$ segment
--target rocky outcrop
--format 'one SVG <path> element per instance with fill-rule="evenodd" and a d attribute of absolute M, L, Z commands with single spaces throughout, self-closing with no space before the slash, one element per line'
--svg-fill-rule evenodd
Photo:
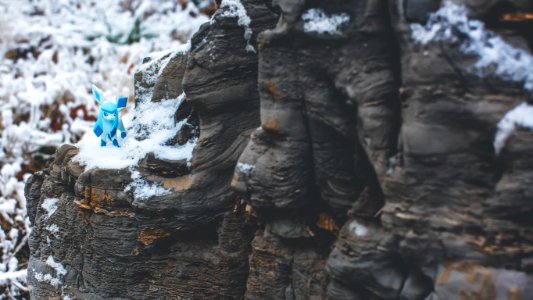
<path fill-rule="evenodd" d="M 175 99 L 184 91 L 187 100 L 175 112 L 175 121 L 187 123 L 170 143 L 177 148 L 192 139 L 198 139 L 191 162 L 162 160 L 150 154 L 133 170 L 84 169 L 73 158 L 79 149 L 67 145 L 60 148 L 48 169 L 33 176 L 27 183 L 28 212 L 35 226 L 30 241 L 29 281 L 34 298 L 146 298 L 351 299 L 526 299 L 532 296 L 533 226 L 530 180 L 533 134 L 519 130 L 495 149 L 493 144 L 499 120 L 509 111 L 530 97 L 524 90 L 519 68 L 510 76 L 503 65 L 508 58 L 515 62 L 530 55 L 531 21 L 525 14 L 533 9 L 526 1 L 454 1 L 467 6 L 443 6 L 457 13 L 448 19 L 436 1 L 395 0 L 335 1 L 223 1 L 209 24 L 204 24 L 191 40 L 190 50 L 147 60 L 136 76 L 136 104 Z M 499 46 L 487 30 L 495 31 L 509 49 L 524 49 L 483 66 L 472 49 L 489 51 Z M 138 198 L 130 188 L 133 171 L 146 181 L 172 191 L 146 199 Z M 463 22 L 466 18 L 479 19 L 490 27 L 479 32 L 479 22 Z M 137 140 L 145 138 L 141 126 L 135 132 Z M 463 28 L 480 34 L 470 36 Z"/>

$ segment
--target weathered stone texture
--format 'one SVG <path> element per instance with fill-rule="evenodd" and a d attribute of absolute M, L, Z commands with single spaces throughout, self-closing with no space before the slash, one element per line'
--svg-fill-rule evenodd
<path fill-rule="evenodd" d="M 247 46 L 244 27 L 224 6 L 192 37 L 190 53 L 172 53 L 149 62 L 136 76 L 136 102 L 175 99 L 184 91 L 187 101 L 176 111 L 176 121 L 187 119 L 189 123 L 175 138 L 176 145 L 198 136 L 190 167 L 186 161 L 163 161 L 149 155 L 137 166 L 144 179 L 174 188 L 172 194 L 141 201 L 123 189 L 131 182 L 130 170 L 85 170 L 71 159 L 78 152 L 74 146 L 62 146 L 48 169 L 33 176 L 27 184 L 28 211 L 33 224 L 29 278 L 34 298 L 49 299 L 66 295 L 82 299 L 118 298 L 151 299 L 524 299 L 533 298 L 533 184 L 533 134 L 522 129 L 511 137 L 499 155 L 494 152 L 493 141 L 498 121 L 515 106 L 529 99 L 520 85 L 492 76 L 481 79 L 470 71 L 475 58 L 460 51 L 460 43 L 439 42 L 422 45 L 412 39 L 412 24 L 426 22 L 429 13 L 439 8 L 441 1 L 425 0 L 271 1 L 241 0 L 251 19 L 253 53 Z M 528 51 L 533 42 L 531 21 L 504 23 L 500 15 L 532 12 L 529 1 L 485 1 L 455 0 L 470 7 L 472 17 L 479 19 L 509 42 Z M 347 13 L 351 19 L 332 35 L 308 31 L 301 14 L 317 8 L 328 14 Z M 58 210 L 49 217 L 40 205 L 48 198 L 58 198 Z M 58 274 L 45 263 L 50 255 L 66 267 L 66 275 Z M 59 278 L 58 289 L 34 276 L 38 272 Z M 49 229 L 58 224 L 59 232 Z"/>

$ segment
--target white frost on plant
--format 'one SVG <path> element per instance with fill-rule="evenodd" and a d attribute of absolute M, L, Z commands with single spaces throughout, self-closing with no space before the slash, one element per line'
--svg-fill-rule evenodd
<path fill-rule="evenodd" d="M 47 218 L 51 217 L 51 215 L 53 215 L 57 209 L 57 204 L 59 200 L 60 199 L 54 198 L 46 198 L 41 205 L 41 207 L 45 210 L 47 214 Z"/>
<path fill-rule="evenodd" d="M 238 25 L 244 27 L 244 37 L 247 44 L 245 48 L 247 52 L 251 52 L 256 53 L 255 49 L 251 43 L 251 39 L 253 34 L 253 30 L 251 28 L 251 20 L 247 13 L 246 9 L 240 1 L 241 0 L 222 0 L 221 4 L 219 9 L 225 9 L 222 16 L 227 17 L 234 17 L 238 18 Z"/>
<path fill-rule="evenodd" d="M 507 113 L 499 122 L 497 128 L 497 132 L 493 143 L 495 152 L 498 155 L 503 147 L 504 147 L 507 140 L 518 128 L 525 128 L 533 131 L 533 106 L 526 103 L 522 103 Z"/>
<path fill-rule="evenodd" d="M 165 189 L 161 184 L 157 183 L 151 183 L 144 180 L 141 175 L 138 171 L 133 171 L 131 176 L 133 180 L 125 189 L 126 192 L 132 190 L 133 190 L 133 194 L 135 199 L 144 200 L 150 199 L 150 198 L 158 196 L 162 196 L 167 195 L 171 193 L 171 189 Z"/>
<path fill-rule="evenodd" d="M 240 163 L 237 164 L 237 169 L 242 173 L 248 176 L 250 176 L 253 171 L 255 167 L 256 166 L 252 165 L 238 162 Z"/>
<path fill-rule="evenodd" d="M 134 166 L 149 153 L 154 153 L 155 157 L 164 160 L 191 160 L 193 150 L 196 144 L 196 139 L 192 139 L 183 145 L 172 146 L 167 144 L 177 133 L 186 122 L 186 119 L 175 124 L 174 115 L 185 98 L 185 94 L 183 93 L 176 99 L 164 100 L 160 102 L 149 102 L 139 103 L 135 109 L 122 117 L 130 135 L 120 142 L 121 147 L 100 147 L 98 139 L 93 132 L 86 133 L 77 145 L 80 151 L 74 159 L 78 161 L 87 169 L 97 168 L 108 169 L 116 169 L 129 168 Z M 131 137 L 132 132 L 139 133 L 136 138 Z"/>
<path fill-rule="evenodd" d="M 366 236 L 368 232 L 368 228 L 354 220 L 350 223 L 349 228 L 356 236 Z"/>
<path fill-rule="evenodd" d="M 470 20 L 468 16 L 468 10 L 465 6 L 446 1 L 439 10 L 431 14 L 426 25 L 415 24 L 411 24 L 412 38 L 416 41 L 422 44 L 441 41 L 453 43 L 460 42 L 460 50 L 467 55 L 473 55 L 478 58 L 471 71 L 481 77 L 494 76 L 498 76 L 505 80 L 524 84 L 524 88 L 529 91 L 533 90 L 533 57 L 527 51 L 513 47 L 507 43 L 500 37 L 494 33 L 486 29 L 484 24 L 477 20 Z"/>
<path fill-rule="evenodd" d="M 17 270 L 19 271 L 6 272 L 0 273 L 0 283 L 5 284 L 7 280 L 15 280 L 20 279 L 24 281 L 25 281 L 27 275 L 27 271 L 25 270 Z"/>
<path fill-rule="evenodd" d="M 328 15 L 323 9 L 317 8 L 311 8 L 306 11 L 302 14 L 301 18 L 304 23 L 304 32 L 309 32 L 313 33 L 333 35 L 339 33 L 342 27 L 350 21 L 350 15 L 346 13 L 330 14 Z"/>

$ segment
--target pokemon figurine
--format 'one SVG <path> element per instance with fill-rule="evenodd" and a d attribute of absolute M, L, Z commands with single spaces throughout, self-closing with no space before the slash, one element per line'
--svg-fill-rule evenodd
<path fill-rule="evenodd" d="M 104 101 L 102 92 L 94 85 L 92 85 L 93 96 L 100 105 L 100 109 L 96 123 L 93 129 L 94 132 L 97 137 L 101 137 L 101 147 L 106 146 L 109 139 L 115 147 L 120 147 L 120 146 L 117 140 L 117 130 L 120 131 L 121 138 L 126 138 L 126 131 L 122 121 L 118 113 L 124 109 L 125 109 L 128 97 L 120 97 L 113 101 Z"/>

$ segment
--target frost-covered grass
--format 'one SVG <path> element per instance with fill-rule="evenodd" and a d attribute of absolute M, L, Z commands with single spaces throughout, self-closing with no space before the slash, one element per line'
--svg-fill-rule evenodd
<path fill-rule="evenodd" d="M 528 51 L 514 47 L 493 32 L 486 29 L 482 21 L 468 19 L 468 9 L 463 5 L 455 4 L 446 0 L 439 10 L 431 14 L 428 21 L 425 25 L 411 24 L 412 39 L 422 44 L 427 44 L 433 42 L 459 43 L 460 49 L 464 54 L 473 56 L 478 59 L 469 70 L 480 77 L 497 77 L 507 81 L 521 83 L 525 89 L 533 96 L 533 56 Z M 520 127 L 528 129 L 533 131 L 533 106 L 523 103 L 507 113 L 498 124 L 496 134 L 493 142 L 495 153 L 498 154 L 505 145 L 506 140 Z"/>
<path fill-rule="evenodd" d="M 133 72 L 143 58 L 151 52 L 177 48 L 184 44 L 203 22 L 209 21 L 207 17 L 199 13 L 193 3 L 185 1 L 143 0 L 120 1 L 116 0 L 0 0 L 0 136 L 0 215 L 2 227 L 0 231 L 0 288 L 5 287 L 4 298 L 26 297 L 26 283 L 27 239 L 30 229 L 23 192 L 24 182 L 30 173 L 41 169 L 56 147 L 63 143 L 76 143 L 86 132 L 91 130 L 98 108 L 90 93 L 91 83 L 95 84 L 110 95 L 132 96 L 133 92 Z M 57 202 L 49 199 L 42 204 L 49 217 L 54 213 Z"/>

